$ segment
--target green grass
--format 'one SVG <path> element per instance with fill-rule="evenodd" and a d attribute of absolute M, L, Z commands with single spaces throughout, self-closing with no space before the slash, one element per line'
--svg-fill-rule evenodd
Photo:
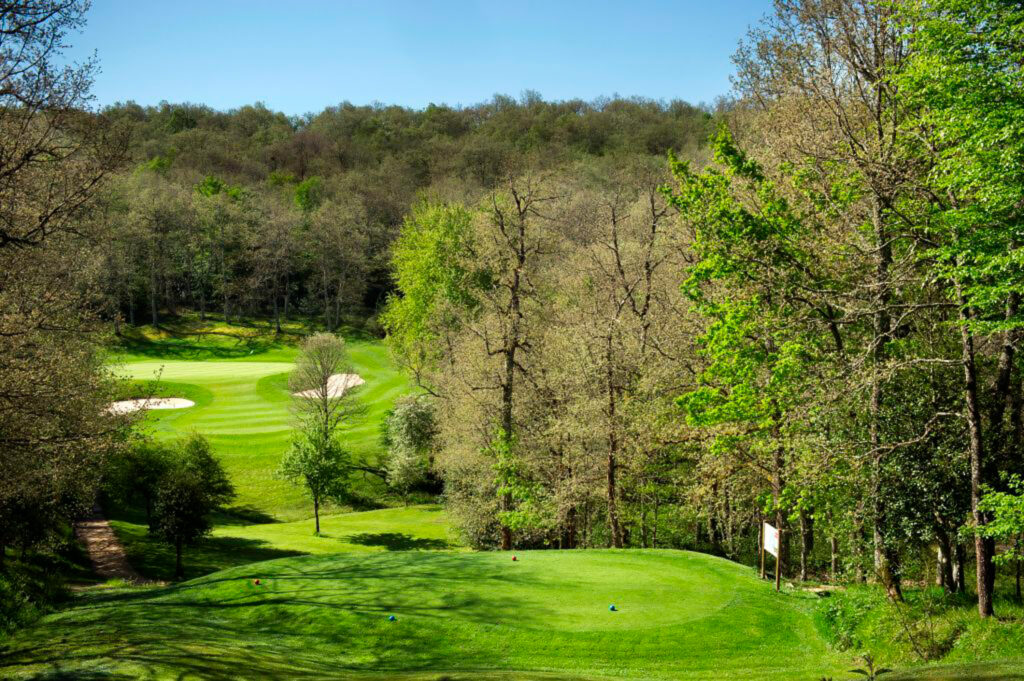
<path fill-rule="evenodd" d="M 437 678 L 443 673 L 458 678 L 810 679 L 848 667 L 849 661 L 830 652 L 809 615 L 815 597 L 800 592 L 777 594 L 751 570 L 720 558 L 679 551 L 522 551 L 514 563 L 508 553 L 396 552 L 348 553 L 286 558 L 234 568 L 168 588 L 90 594 L 76 607 L 53 616 L 11 640 L 0 673 L 18 679 L 48 673 L 125 675 L 113 678 L 291 679 L 332 677 Z M 620 612 L 608 612 L 612 602 Z"/>
<path fill-rule="evenodd" d="M 185 549 L 184 564 L 187 578 L 197 577 L 226 568 L 288 556 L 345 552 L 371 552 L 417 550 L 441 550 L 458 548 L 458 543 L 451 533 L 443 510 L 438 506 L 412 506 L 408 507 L 321 516 L 321 535 L 315 535 L 313 521 L 308 519 L 286 523 L 234 524 L 218 524 L 211 536 Z M 169 580 L 173 578 L 174 554 L 169 545 L 148 534 L 144 519 L 137 514 L 129 514 L 128 519 L 114 519 L 111 523 L 126 549 L 130 563 L 142 574 L 152 579 Z M 238 523 L 234 518 L 221 518 L 230 523 Z"/>
<path fill-rule="evenodd" d="M 132 393 L 145 392 L 155 379 L 159 395 L 188 397 L 197 406 L 179 410 L 155 410 L 145 415 L 145 425 L 157 439 L 172 439 L 194 431 L 207 437 L 238 490 L 237 509 L 250 515 L 261 514 L 268 519 L 294 520 L 311 516 L 310 506 L 299 489 L 273 475 L 293 433 L 294 419 L 286 378 L 297 353 L 294 337 L 269 335 L 259 328 L 218 326 L 210 323 L 203 325 L 191 324 L 172 333 L 165 330 L 143 329 L 121 343 L 112 355 L 114 373 L 135 380 Z M 379 435 L 382 418 L 398 396 L 409 390 L 408 381 L 395 367 L 381 341 L 357 337 L 347 343 L 353 367 L 367 382 L 358 389 L 357 399 L 367 410 L 341 433 L 341 439 L 358 460 L 375 463 L 380 454 Z M 379 483 L 362 476 L 357 482 L 367 497 L 379 492 Z"/>

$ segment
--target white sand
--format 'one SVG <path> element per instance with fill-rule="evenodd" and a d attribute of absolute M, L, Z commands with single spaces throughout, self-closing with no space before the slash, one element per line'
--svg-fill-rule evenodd
<path fill-rule="evenodd" d="M 119 401 L 111 403 L 107 408 L 108 413 L 117 414 L 131 413 L 143 409 L 177 409 L 195 406 L 194 402 L 190 400 L 182 398 L 151 398 L 147 399 L 138 399 Z"/>
<path fill-rule="evenodd" d="M 347 389 L 366 383 L 358 374 L 334 374 L 328 380 L 328 397 L 340 397 Z M 319 391 L 315 389 L 294 393 L 293 397 L 311 398 L 315 398 L 319 396 Z"/>

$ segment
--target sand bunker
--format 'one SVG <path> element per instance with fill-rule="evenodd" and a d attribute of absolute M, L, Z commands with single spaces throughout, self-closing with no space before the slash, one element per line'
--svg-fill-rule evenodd
<path fill-rule="evenodd" d="M 177 409 L 195 406 L 194 402 L 190 400 L 182 398 L 150 398 L 148 399 L 138 399 L 119 401 L 111 403 L 107 408 L 107 413 L 118 414 L 132 413 L 139 410 L 160 409 Z"/>
<path fill-rule="evenodd" d="M 366 383 L 358 374 L 334 374 L 328 380 L 328 397 L 340 397 L 347 389 Z M 315 389 L 294 393 L 293 397 L 312 398 L 319 397 L 319 391 Z"/>

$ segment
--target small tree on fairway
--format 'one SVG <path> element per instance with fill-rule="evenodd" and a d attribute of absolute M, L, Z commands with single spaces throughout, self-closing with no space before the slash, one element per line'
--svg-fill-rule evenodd
<path fill-rule="evenodd" d="M 154 529 L 163 539 L 174 546 L 176 555 L 175 578 L 183 578 L 182 551 L 183 545 L 193 543 L 208 533 L 212 526 L 209 515 L 218 507 L 234 497 L 234 490 L 221 465 L 212 455 L 208 442 L 199 435 L 193 435 L 181 444 L 174 459 L 170 460 L 157 485 L 155 506 Z"/>
<path fill-rule="evenodd" d="M 300 422 L 300 433 L 283 459 L 278 473 L 283 477 L 304 486 L 314 503 L 315 531 L 320 533 L 319 506 L 326 499 L 338 499 L 344 496 L 350 467 L 349 455 L 336 440 L 338 430 L 361 410 L 351 398 L 353 386 L 348 385 L 347 378 L 353 376 L 343 341 L 331 333 L 316 333 L 304 342 L 290 381 Z"/>
<path fill-rule="evenodd" d="M 320 503 L 326 499 L 337 500 L 344 498 L 351 466 L 349 455 L 333 437 L 322 441 L 315 430 L 308 429 L 296 438 L 283 458 L 278 472 L 281 477 L 302 485 L 313 502 L 316 534 L 320 533 L 319 514 Z"/>

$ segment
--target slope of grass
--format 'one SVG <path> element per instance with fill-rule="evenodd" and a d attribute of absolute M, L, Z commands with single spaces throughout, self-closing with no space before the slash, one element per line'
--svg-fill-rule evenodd
<path fill-rule="evenodd" d="M 977 616 L 976 602 L 972 594 L 945 594 L 939 589 L 909 585 L 904 589 L 905 603 L 899 605 L 891 604 L 877 585 L 852 585 L 822 600 L 815 611 L 821 631 L 834 647 L 855 654 L 859 651 L 870 651 L 877 661 L 884 666 L 897 666 L 929 660 L 944 666 L 920 673 L 935 674 L 934 678 L 947 678 L 941 674 L 955 674 L 965 667 L 948 666 L 952 664 L 974 665 L 987 661 L 1024 658 L 1024 607 L 1010 594 L 997 591 L 995 606 L 997 617 L 982 620 Z"/>
<path fill-rule="evenodd" d="M 54 615 L 11 641 L 0 671 L 14 679 L 49 673 L 153 679 L 192 678 L 214 679 L 391 678 L 502 678 L 815 679 L 844 667 L 819 636 L 809 613 L 813 596 L 800 593 L 776 594 L 749 569 L 715 557 L 676 551 L 589 551 L 522 551 L 514 563 L 508 553 L 395 552 L 349 553 L 288 558 L 231 569 L 168 588 L 90 595 L 76 608 Z"/>
<path fill-rule="evenodd" d="M 235 518 L 221 518 L 226 522 L 217 526 L 211 536 L 186 549 L 184 561 L 186 578 L 202 576 L 218 570 L 281 557 L 309 554 L 414 550 L 440 550 L 457 548 L 458 543 L 451 535 L 444 511 L 438 506 L 413 506 L 409 507 L 340 514 L 321 517 L 321 535 L 314 535 L 313 520 L 307 519 L 286 523 L 267 523 L 238 525 Z M 172 547 L 149 534 L 143 517 L 129 514 L 127 518 L 118 518 L 110 522 L 125 546 L 130 563 L 143 575 L 152 579 L 169 580 L 173 578 L 174 556 Z"/>
<path fill-rule="evenodd" d="M 194 323 L 173 333 L 164 330 L 142 329 L 118 346 L 113 371 L 135 381 L 134 392 L 147 392 L 154 381 L 159 395 L 189 397 L 197 406 L 185 409 L 152 411 L 145 418 L 145 426 L 158 438 L 176 438 L 194 431 L 207 437 L 237 487 L 237 507 L 251 514 L 262 514 L 268 519 L 295 520 L 312 514 L 299 489 L 273 476 L 291 437 L 295 420 L 286 378 L 297 353 L 294 343 L 298 336 L 267 335 L 264 330 Z M 341 433 L 341 439 L 357 459 L 374 463 L 380 454 L 379 435 L 382 418 L 398 396 L 409 389 L 406 378 L 392 365 L 387 349 L 377 340 L 356 337 L 347 343 L 353 367 L 367 382 L 359 388 L 357 398 L 366 410 Z M 365 494 L 375 489 L 373 478 L 359 478 Z"/>

